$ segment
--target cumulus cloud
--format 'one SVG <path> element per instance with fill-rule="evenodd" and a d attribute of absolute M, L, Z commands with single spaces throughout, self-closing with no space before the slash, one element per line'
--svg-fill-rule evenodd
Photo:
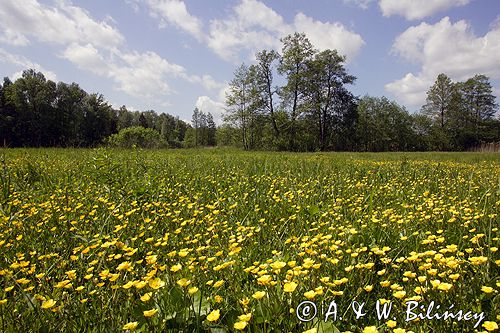
<path fill-rule="evenodd" d="M 17 80 L 16 79 L 22 76 L 22 70 L 29 68 L 43 73 L 46 78 L 55 82 L 57 81 L 57 77 L 55 73 L 42 67 L 42 66 L 37 63 L 32 61 L 21 55 L 13 54 L 8 52 L 0 47 L 0 62 L 2 62 L 10 64 L 20 68 L 21 70 L 14 73 L 9 77 L 13 80 Z"/>
<path fill-rule="evenodd" d="M 197 18 L 189 13 L 184 2 L 179 0 L 144 0 L 147 5 L 149 6 L 151 15 L 160 19 L 161 27 L 165 26 L 167 24 L 171 24 L 185 31 L 200 40 L 203 38 L 202 25 L 201 21 Z"/>
<path fill-rule="evenodd" d="M 195 106 L 201 111 L 205 113 L 210 112 L 214 118 L 214 122 L 219 125 L 221 125 L 224 112 L 224 102 L 216 101 L 207 96 L 199 96 L 196 102 Z"/>
<path fill-rule="evenodd" d="M 403 102 L 415 106 L 422 105 L 425 101 L 425 93 L 435 80 L 439 73 L 445 73 L 455 80 L 464 80 L 478 73 L 484 74 L 493 79 L 500 79 L 500 68 L 498 64 L 500 60 L 500 26 L 496 25 L 483 36 L 476 36 L 472 31 L 470 24 L 463 20 L 453 23 L 446 17 L 433 25 L 422 23 L 417 26 L 410 27 L 396 38 L 393 44 L 392 52 L 407 61 L 412 62 L 421 66 L 420 70 L 417 74 L 409 73 L 402 78 L 386 85 L 385 88 Z"/>
<path fill-rule="evenodd" d="M 368 9 L 370 3 L 374 1 L 375 0 L 342 0 L 347 4 L 352 4 L 361 8 L 365 10 Z"/>
<path fill-rule="evenodd" d="M 430 16 L 453 7 L 463 6 L 468 4 L 471 0 L 379 0 L 379 6 L 384 16 L 388 17 L 394 15 L 404 16 L 407 20 L 415 20 Z"/>
<path fill-rule="evenodd" d="M 347 56 L 347 60 L 354 58 L 356 56 L 364 42 L 361 36 L 346 29 L 346 27 L 339 23 L 325 23 L 314 20 L 299 12 L 294 19 L 295 30 L 306 33 L 306 34 L 314 45 L 321 50 L 328 49 L 337 49 L 342 54 Z"/>
<path fill-rule="evenodd" d="M 109 52 L 98 49 L 91 44 L 80 45 L 72 42 L 60 56 L 70 61 L 83 70 L 91 72 L 97 75 L 112 79 L 115 84 L 115 89 L 126 93 L 131 96 L 143 99 L 156 99 L 158 104 L 163 97 L 175 92 L 167 82 L 174 78 L 180 78 L 192 83 L 200 84 L 208 90 L 220 88 L 222 85 L 214 80 L 210 75 L 189 75 L 184 67 L 177 64 L 171 63 L 156 53 L 151 51 L 143 52 L 131 51 L 133 52 L 125 52 L 118 49 Z"/>
<path fill-rule="evenodd" d="M 29 45 L 29 40 L 22 34 L 9 28 L 5 28 L 3 32 L 0 35 L 0 42 L 7 44 L 9 44 L 15 46 L 25 46 Z"/>
<path fill-rule="evenodd" d="M 51 7 L 41 4 L 35 0 L 4 0 L 0 2 L 0 27 L 8 33 L 3 35 L 4 40 L 10 36 L 11 42 L 27 45 L 29 36 L 42 42 L 46 42 L 58 44 L 66 44 L 74 42 L 83 43 L 91 43 L 100 47 L 107 48 L 113 48 L 123 43 L 124 38 L 117 29 L 104 22 L 98 22 L 92 19 L 87 11 L 68 2 L 64 1 L 58 1 L 55 7 Z"/>
<path fill-rule="evenodd" d="M 109 69 L 109 65 L 94 46 L 89 43 L 85 45 L 81 45 L 76 43 L 72 43 L 67 47 L 62 56 L 64 58 L 68 60 L 77 65 L 81 69 L 89 71 L 95 74 L 102 75 L 106 74 Z"/>
<path fill-rule="evenodd" d="M 297 31 L 306 33 L 316 47 L 321 49 L 332 48 L 337 49 L 342 54 L 347 55 L 348 60 L 356 56 L 364 43 L 361 36 L 351 31 L 339 22 L 323 22 L 314 20 L 302 13 L 297 14 L 292 23 L 286 23 L 282 16 L 262 2 L 257 0 L 243 0 L 233 8 L 232 12 L 226 18 L 211 20 L 208 24 L 207 34 L 203 32 L 202 22 L 188 12 L 184 4 L 179 4 L 177 0 L 138 0 L 146 3 L 153 14 L 162 20 L 179 27 L 203 42 L 214 52 L 223 59 L 235 62 L 240 61 L 241 56 L 253 59 L 255 52 L 264 49 L 277 49 L 281 48 L 280 38 Z"/>
<path fill-rule="evenodd" d="M 203 86 L 208 90 L 219 89 L 221 85 L 209 75 L 189 75 L 184 67 L 170 62 L 153 51 L 139 52 L 127 49 L 123 35 L 113 26 L 115 23 L 112 17 L 108 16 L 101 22 L 94 20 L 87 11 L 64 0 L 56 1 L 53 6 L 44 5 L 35 0 L 6 0 L 0 2 L 0 41 L 11 45 L 24 46 L 30 43 L 29 38 L 63 47 L 58 56 L 72 63 L 82 70 L 111 79 L 115 84 L 114 88 L 145 101 L 154 100 L 157 105 L 168 105 L 164 95 L 175 93 L 169 83 L 171 79 L 178 78 Z M 200 35 L 201 26 L 197 19 L 189 16 L 183 2 L 176 1 L 147 0 L 150 4 L 191 34 Z M 1 60 L 24 68 L 32 68 L 42 71 L 49 79 L 56 79 L 55 74 L 21 56 L 13 55 L 1 50 Z M 22 71 L 13 75 L 19 77 Z"/>

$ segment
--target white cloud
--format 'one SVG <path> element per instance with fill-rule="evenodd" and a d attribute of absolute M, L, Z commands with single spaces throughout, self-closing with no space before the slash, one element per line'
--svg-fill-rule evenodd
<path fill-rule="evenodd" d="M 206 90 L 210 90 L 219 89 L 225 85 L 222 83 L 217 82 L 211 75 L 206 74 L 201 76 L 196 75 L 192 75 L 190 76 L 186 75 L 185 77 L 189 82 L 201 84 Z"/>
<path fill-rule="evenodd" d="M 414 20 L 423 18 L 454 7 L 467 5 L 472 0 L 379 0 L 379 6 L 384 16 L 388 17 L 394 15 L 404 16 L 408 20 Z"/>
<path fill-rule="evenodd" d="M 21 70 L 11 75 L 10 77 L 13 81 L 22 76 L 22 70 L 29 69 L 33 69 L 37 71 L 42 72 L 47 79 L 57 82 L 57 77 L 55 73 L 51 71 L 47 70 L 37 63 L 34 62 L 21 55 L 18 55 L 10 53 L 1 48 L 0 49 L 0 62 L 2 62 L 10 64 L 20 68 Z"/>
<path fill-rule="evenodd" d="M 297 31 L 306 33 L 314 46 L 322 50 L 329 48 L 337 49 L 342 54 L 347 55 L 348 61 L 355 57 L 364 43 L 361 36 L 349 30 L 339 22 L 325 22 L 317 21 L 299 12 L 295 17 L 293 23 L 289 24 L 285 23 L 282 17 L 271 8 L 256 0 L 244 0 L 234 8 L 234 14 L 225 20 L 212 20 L 210 26 L 210 34 L 208 40 L 208 45 L 213 51 L 226 60 L 237 60 L 242 50 L 251 53 L 247 56 L 252 60 L 254 52 L 264 49 L 281 49 L 280 38 Z"/>
<path fill-rule="evenodd" d="M 163 27 L 167 24 L 171 24 L 185 31 L 200 40 L 203 39 L 204 35 L 202 29 L 202 22 L 197 18 L 189 13 L 184 2 L 179 0 L 142 0 L 149 6 L 151 16 L 160 18 L 161 25 L 159 26 Z M 139 1 L 141 0 L 136 0 L 136 6 Z"/>
<path fill-rule="evenodd" d="M 0 42 L 16 46 L 25 46 L 29 45 L 29 40 L 22 34 L 18 32 L 8 28 L 5 28 L 2 34 L 0 34 Z"/>
<path fill-rule="evenodd" d="M 435 80 L 439 73 L 444 73 L 448 75 L 454 80 L 464 80 L 479 73 L 484 74 L 493 79 L 500 78 L 500 37 L 500 26 L 495 26 L 483 36 L 476 36 L 472 31 L 470 24 L 462 20 L 455 23 L 450 22 L 450 18 L 446 17 L 434 25 L 424 23 L 409 28 L 395 39 L 392 52 L 407 61 L 418 64 L 422 67 L 417 74 L 409 73 L 403 78 L 386 85 L 385 88 L 403 102 L 415 106 L 422 105 L 425 101 L 425 93 Z"/>
<path fill-rule="evenodd" d="M 116 29 L 105 22 L 97 22 L 90 17 L 88 12 L 79 7 L 75 6 L 68 2 L 62 0 L 57 2 L 55 7 L 50 7 L 41 4 L 35 0 L 2 0 L 0 3 L 0 26 L 3 30 L 8 29 L 8 36 L 15 36 L 14 41 L 25 45 L 29 42 L 27 36 L 31 36 L 40 41 L 58 44 L 66 44 L 75 42 L 82 43 L 91 43 L 97 46 L 105 48 L 112 48 L 121 44 L 124 40 L 123 36 Z"/>
<path fill-rule="evenodd" d="M 216 124 L 219 125 L 222 123 L 222 119 L 224 111 L 224 103 L 216 101 L 207 96 L 199 96 L 195 104 L 196 107 L 201 111 L 205 113 L 206 113 L 210 112 L 212 115 Z"/>
<path fill-rule="evenodd" d="M 312 43 L 321 50 L 328 49 L 335 49 L 339 51 L 339 53 L 347 56 L 347 60 L 354 58 L 360 50 L 364 42 L 361 36 L 348 30 L 341 23 L 323 23 L 312 19 L 301 13 L 298 13 L 295 17 L 295 29 L 306 34 Z"/>
<path fill-rule="evenodd" d="M 98 50 L 91 44 L 82 45 L 75 43 L 73 43 L 67 47 L 62 56 L 63 57 L 75 64 L 81 69 L 87 70 L 95 74 L 104 75 L 109 70 L 109 66 L 105 59 L 100 55 Z"/>
<path fill-rule="evenodd" d="M 355 57 L 364 43 L 361 36 L 349 30 L 339 22 L 326 22 L 316 21 L 302 13 L 297 14 L 292 23 L 286 23 L 282 16 L 262 2 L 257 0 L 242 0 L 233 8 L 233 12 L 227 18 L 211 20 L 208 25 L 207 33 L 204 32 L 202 21 L 189 13 L 184 3 L 177 0 L 136 0 L 135 4 L 142 1 L 146 3 L 151 13 L 162 20 L 178 27 L 189 33 L 200 41 L 204 42 L 212 51 L 225 60 L 239 62 L 242 56 L 252 60 L 256 51 L 264 49 L 281 49 L 280 38 L 297 31 L 306 33 L 316 47 L 321 49 L 330 48 L 336 48 L 340 53 L 348 56 L 348 61 Z"/>
<path fill-rule="evenodd" d="M 365 10 L 368 9 L 370 3 L 374 1 L 375 0 L 342 0 L 345 2 L 343 3 L 351 4 L 355 5 Z"/>
<path fill-rule="evenodd" d="M 172 93 L 173 91 L 165 80 L 167 75 L 176 77 L 181 75 L 185 71 L 183 67 L 175 64 L 170 63 L 154 52 L 149 51 L 144 53 L 132 52 L 134 53 L 118 53 L 117 56 L 121 58 L 121 61 L 113 64 L 108 75 L 114 79 L 118 84 L 117 89 L 125 92 L 135 97 L 150 98 Z"/>
<path fill-rule="evenodd" d="M 411 73 L 408 73 L 401 79 L 395 81 L 386 85 L 385 84 L 385 89 L 396 97 L 397 100 L 401 101 L 405 104 L 412 106 L 420 106 L 424 104 L 426 97 L 426 92 L 432 84 L 433 79 L 428 77 L 422 76 L 416 76 Z"/>
<path fill-rule="evenodd" d="M 179 78 L 192 83 L 200 84 L 208 90 L 217 89 L 223 85 L 218 83 L 209 75 L 204 75 L 200 76 L 187 74 L 186 69 L 182 66 L 171 63 L 154 52 L 124 52 L 117 49 L 110 52 L 104 52 L 100 51 L 91 44 L 82 45 L 73 43 L 63 52 L 62 57 L 70 61 L 83 70 L 91 72 L 97 75 L 110 78 L 115 82 L 115 89 L 125 92 L 129 95 L 143 99 L 155 99 L 157 103 L 165 103 L 164 97 L 175 92 L 167 82 L 174 78 Z"/>

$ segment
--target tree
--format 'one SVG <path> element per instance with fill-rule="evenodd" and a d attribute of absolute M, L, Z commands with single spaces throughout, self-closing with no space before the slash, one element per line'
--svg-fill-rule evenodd
<path fill-rule="evenodd" d="M 139 121 L 139 126 L 143 127 L 144 128 L 149 128 L 148 123 L 146 119 L 145 115 L 142 111 L 139 116 L 138 123 Z"/>
<path fill-rule="evenodd" d="M 395 102 L 383 97 L 379 98 L 375 97 L 366 96 L 361 99 L 358 108 L 357 137 L 361 151 L 390 151 L 411 150 L 413 145 L 413 134 L 411 118 L 406 110 L 401 106 Z"/>
<path fill-rule="evenodd" d="M 474 131 L 474 135 L 477 142 L 481 139 L 479 133 L 485 121 L 492 119 L 492 118 L 498 109 L 498 105 L 495 101 L 495 97 L 492 93 L 492 88 L 488 77 L 484 75 L 477 75 L 467 80 L 461 85 L 462 89 L 461 94 L 462 92 L 463 106 L 465 107 L 466 113 L 472 121 Z"/>
<path fill-rule="evenodd" d="M 280 55 L 276 51 L 272 50 L 270 51 L 264 50 L 256 54 L 257 63 L 256 68 L 256 80 L 258 92 L 262 101 L 261 104 L 265 111 L 269 113 L 275 136 L 278 137 L 280 133 L 277 123 L 275 112 L 274 97 L 277 91 L 277 88 L 273 87 L 273 76 L 274 62 L 280 59 Z"/>
<path fill-rule="evenodd" d="M 294 33 L 293 35 L 289 35 L 280 40 L 283 44 L 282 55 L 278 71 L 281 74 L 285 76 L 286 84 L 281 90 L 281 95 L 283 106 L 289 110 L 290 123 L 289 126 L 289 149 L 296 150 L 296 135 L 297 127 L 296 123 L 297 119 L 300 115 L 304 101 L 304 87 L 306 83 L 304 74 L 307 69 L 307 64 L 312 58 L 315 52 L 311 43 L 303 33 Z"/>
<path fill-rule="evenodd" d="M 83 130 L 86 146 L 95 146 L 102 143 L 104 138 L 116 132 L 116 120 L 117 116 L 112 108 L 104 99 L 103 95 L 94 93 L 86 96 L 83 101 L 84 118 L 83 125 Z"/>
<path fill-rule="evenodd" d="M 349 110 L 349 100 L 354 98 L 344 87 L 345 84 L 351 84 L 355 81 L 355 77 L 348 74 L 343 65 L 345 58 L 341 56 L 334 50 L 326 50 L 319 53 L 315 54 L 314 58 L 309 60 L 304 75 L 306 83 L 304 91 L 305 99 L 307 102 L 307 111 L 313 119 L 318 137 L 318 145 L 321 150 L 327 149 L 327 142 L 329 135 L 329 131 L 333 128 L 335 123 L 339 124 L 343 114 Z"/>
<path fill-rule="evenodd" d="M 434 84 L 427 93 L 426 103 L 422 108 L 424 113 L 427 114 L 438 121 L 442 129 L 444 129 L 446 121 L 452 111 L 451 109 L 453 96 L 454 86 L 451 80 L 447 75 L 443 74 L 439 74 Z"/>
<path fill-rule="evenodd" d="M 194 138 L 194 146 L 196 146 L 200 145 L 201 141 L 201 130 L 203 120 L 203 116 L 201 112 L 198 108 L 195 108 L 193 112 L 192 118 L 192 122 Z"/>
<path fill-rule="evenodd" d="M 207 139 L 206 144 L 209 146 L 215 146 L 216 144 L 216 130 L 217 130 L 215 122 L 211 113 L 209 111 L 207 114 L 207 123 L 206 121 L 207 129 Z"/>
<path fill-rule="evenodd" d="M 3 85 L 0 85 L 0 145 L 3 145 L 4 147 L 12 145 L 16 145 L 16 137 L 14 131 L 16 119 L 15 114 L 15 110 L 12 104 L 8 103 L 7 96 L 8 92 L 12 88 L 8 88 L 13 84 L 8 77 L 5 77 Z"/>
<path fill-rule="evenodd" d="M 122 105 L 118 111 L 117 123 L 117 127 L 118 131 L 119 131 L 125 128 L 133 126 L 132 125 L 133 119 L 133 115 L 127 109 L 125 105 Z"/>
<path fill-rule="evenodd" d="M 255 84 L 256 67 L 254 66 L 247 67 L 247 66 L 243 64 L 237 68 L 234 74 L 235 76 L 229 85 L 229 91 L 226 95 L 226 114 L 224 120 L 237 126 L 241 131 L 242 144 L 244 149 L 248 149 L 253 148 L 249 133 L 253 126 L 257 110 L 259 109 L 261 100 L 258 97 L 258 91 Z"/>

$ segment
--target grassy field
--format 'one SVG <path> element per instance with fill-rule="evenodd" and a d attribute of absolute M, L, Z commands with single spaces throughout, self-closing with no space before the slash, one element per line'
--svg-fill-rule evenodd
<path fill-rule="evenodd" d="M 500 321 L 500 257 L 499 252 L 500 154 L 462 153 L 399 153 L 377 154 L 331 153 L 305 154 L 244 152 L 220 149 L 163 151 L 22 149 L 0 151 L 0 331 L 7 332 L 233 332 L 455 332 L 494 331 Z"/>

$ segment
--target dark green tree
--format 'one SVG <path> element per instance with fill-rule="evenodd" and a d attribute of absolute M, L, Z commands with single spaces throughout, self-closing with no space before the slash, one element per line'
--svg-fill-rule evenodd
<path fill-rule="evenodd" d="M 311 43 L 304 33 L 295 33 L 286 37 L 281 40 L 283 44 L 282 54 L 278 68 L 278 72 L 285 77 L 286 83 L 280 91 L 283 107 L 288 110 L 289 120 L 288 128 L 289 142 L 289 150 L 297 150 L 296 140 L 297 142 L 297 120 L 301 115 L 304 110 L 305 96 L 304 97 L 305 86 L 307 82 L 304 75 L 307 70 L 307 64 L 312 58 L 315 52 Z"/>
<path fill-rule="evenodd" d="M 326 50 L 314 55 L 314 58 L 306 62 L 307 66 L 304 75 L 306 83 L 304 85 L 304 94 L 306 102 L 306 111 L 309 115 L 312 121 L 311 128 L 315 130 L 318 140 L 315 146 L 322 150 L 326 150 L 328 144 L 328 140 L 331 136 L 331 131 L 340 124 L 344 114 L 350 111 L 350 105 L 349 98 L 355 99 L 345 88 L 345 84 L 351 84 L 355 81 L 355 77 L 348 74 L 343 64 L 346 58 L 341 56 L 334 50 Z"/>

